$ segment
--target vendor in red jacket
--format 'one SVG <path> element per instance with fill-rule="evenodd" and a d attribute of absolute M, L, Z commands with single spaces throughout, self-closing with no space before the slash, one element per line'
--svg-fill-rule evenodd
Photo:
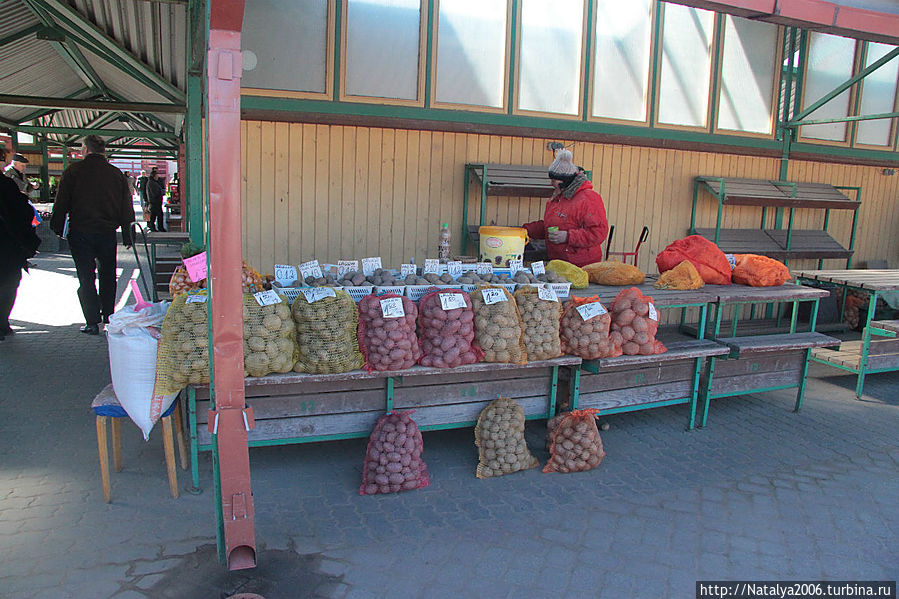
<path fill-rule="evenodd" d="M 544 219 L 524 224 L 531 239 L 546 239 L 548 258 L 566 261 L 580 267 L 602 260 L 602 243 L 608 235 L 609 227 L 603 200 L 593 189 L 592 183 L 588 181 L 584 172 L 574 165 L 572 154 L 568 149 L 560 149 L 548 170 L 555 192 L 546 207 Z"/>

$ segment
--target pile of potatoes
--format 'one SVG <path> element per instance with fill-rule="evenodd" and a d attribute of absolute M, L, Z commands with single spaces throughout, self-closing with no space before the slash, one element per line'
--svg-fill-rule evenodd
<path fill-rule="evenodd" d="M 560 302 L 541 299 L 537 288 L 531 287 L 522 287 L 515 291 L 514 295 L 521 317 L 524 330 L 524 342 L 529 360 L 545 360 L 561 356 L 562 352 L 559 332 L 562 313 L 562 307 Z"/>
<path fill-rule="evenodd" d="M 547 271 L 544 273 L 536 276 L 537 282 L 552 283 L 560 284 L 569 282 L 567 278 L 555 272 L 551 271 Z"/>
<path fill-rule="evenodd" d="M 477 290 L 471 293 L 471 298 L 474 315 L 476 341 L 484 353 L 484 361 L 489 362 L 521 364 L 527 363 L 527 355 L 523 340 L 523 328 L 520 315 L 513 296 L 504 287 L 478 286 Z M 504 294 L 505 300 L 490 305 L 486 304 L 482 292 L 487 289 L 497 289 Z"/>
<path fill-rule="evenodd" d="M 345 290 L 337 289 L 334 297 L 326 297 L 310 304 L 302 294 L 292 303 L 292 316 L 296 325 L 298 349 L 298 356 L 294 371 L 307 373 L 320 374 L 342 373 L 361 368 L 363 364 L 363 357 L 358 347 L 357 334 L 358 313 L 355 302 Z"/>
<path fill-rule="evenodd" d="M 364 285 L 385 286 L 401 286 L 406 284 L 403 278 L 398 279 L 389 270 L 378 268 L 371 274 L 366 276 L 364 273 L 356 271 L 349 271 L 336 281 L 336 284 L 340 286 L 360 286 Z"/>
<path fill-rule="evenodd" d="M 252 294 L 245 294 L 243 300 L 244 362 L 246 376 L 260 377 L 273 372 L 282 373 L 290 372 L 294 366 L 297 355 L 295 340 L 296 332 L 287 300 L 282 298 L 282 303 L 260 306 Z"/>
<path fill-rule="evenodd" d="M 209 382 L 209 361 L 207 313 L 209 302 L 186 303 L 186 299 L 195 295 L 179 294 L 173 300 L 163 321 L 157 355 L 156 393 L 167 394 L 177 392 L 189 384 L 204 384 Z M 205 291 L 197 295 L 205 297 Z"/>
<path fill-rule="evenodd" d="M 419 302 L 419 317 L 418 322 L 422 354 L 421 365 L 430 367 L 447 368 L 476 363 L 483 357 L 483 353 L 474 343 L 475 334 L 474 327 L 474 316 L 470 295 L 460 290 L 442 290 L 426 294 Z M 443 294 L 457 294 L 463 298 L 466 307 L 448 310 L 443 310 L 440 297 Z"/>
<path fill-rule="evenodd" d="M 394 412 L 380 416 L 370 437 L 364 462 L 362 483 L 359 490 L 359 495 L 372 495 L 382 493 L 390 493 L 427 487 L 430 482 L 427 466 L 422 458 L 423 442 L 420 431 L 408 412 Z"/>
<path fill-rule="evenodd" d="M 583 305 L 599 302 L 599 297 L 583 298 L 573 298 L 566 303 L 560 325 L 560 333 L 561 345 L 563 353 L 580 357 L 584 359 L 595 359 L 621 355 L 620 347 L 613 342 L 609 334 L 611 317 L 608 312 L 593 317 L 585 321 L 577 308 Z"/>
<path fill-rule="evenodd" d="M 359 339 L 365 360 L 365 367 L 370 371 L 403 370 L 414 366 L 421 356 L 421 352 L 416 334 L 416 323 L 418 312 L 415 303 L 408 298 L 392 294 L 380 296 L 369 294 L 362 299 L 358 305 L 359 315 Z M 393 318 L 384 318 L 381 303 L 381 299 L 396 298 L 401 299 L 405 316 Z"/>
<path fill-rule="evenodd" d="M 511 398 L 498 398 L 490 403 L 480 414 L 475 429 L 475 442 L 479 452 L 479 461 L 476 474 L 478 478 L 489 478 L 536 467 L 540 464 L 529 451 L 524 437 L 525 427 L 525 416 L 522 407 Z"/>
<path fill-rule="evenodd" d="M 612 317 L 610 338 L 620 347 L 623 354 L 628 355 L 649 355 L 661 353 L 667 351 L 664 345 L 655 339 L 658 326 L 657 314 L 655 319 L 650 317 L 650 306 L 653 298 L 643 295 L 635 286 L 618 293 L 610 307 L 610 312 Z"/>
<path fill-rule="evenodd" d="M 566 414 L 557 424 L 552 434 L 552 442 L 550 448 L 550 460 L 543 469 L 543 473 L 554 472 L 567 473 L 585 471 L 594 468 L 600 464 L 605 455 L 601 439 L 595 422 L 597 410 L 588 409 L 586 410 L 575 410 Z"/>
<path fill-rule="evenodd" d="M 439 275 L 432 273 L 428 273 L 421 276 L 410 274 L 403 280 L 406 285 L 451 285 L 457 283 L 450 274 L 446 273 Z"/>
<path fill-rule="evenodd" d="M 201 289 L 206 287 L 206 279 L 196 282 L 191 281 L 186 269 L 183 265 L 178 265 L 172 275 L 169 284 L 169 293 L 173 298 L 177 295 L 194 290 Z"/>
<path fill-rule="evenodd" d="M 516 282 L 507 273 L 492 273 L 479 275 L 474 271 L 470 271 L 462 274 L 455 282 L 462 284 L 480 284 L 484 283 L 497 284 L 512 284 Z"/>
<path fill-rule="evenodd" d="M 321 277 L 308 276 L 302 281 L 306 286 L 323 287 L 332 287 L 343 286 L 343 284 L 339 282 L 336 276 L 328 272 Z"/>

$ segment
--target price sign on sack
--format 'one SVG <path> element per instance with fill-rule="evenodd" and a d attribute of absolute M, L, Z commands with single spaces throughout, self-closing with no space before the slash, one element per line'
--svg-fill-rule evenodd
<path fill-rule="evenodd" d="M 337 269 L 338 277 L 342 277 L 349 272 L 353 272 L 358 271 L 359 265 L 357 260 L 338 260 Z"/>
<path fill-rule="evenodd" d="M 659 320 L 658 313 L 653 303 L 651 301 L 648 305 L 648 315 L 651 320 L 657 321 Z"/>
<path fill-rule="evenodd" d="M 399 318 L 405 316 L 402 299 L 401 297 L 396 297 L 392 298 L 380 299 L 383 318 Z"/>
<path fill-rule="evenodd" d="M 536 276 L 541 274 L 545 274 L 545 266 L 543 261 L 532 262 L 531 267 L 532 273 Z"/>
<path fill-rule="evenodd" d="M 546 301 L 550 301 L 559 302 L 559 298 L 555 292 L 552 288 L 548 287 L 542 288 L 538 288 L 538 295 L 539 299 Z"/>
<path fill-rule="evenodd" d="M 509 260 L 510 275 L 514 277 L 514 276 L 518 271 L 522 270 L 522 261 L 517 259 L 513 260 Z"/>
<path fill-rule="evenodd" d="M 483 299 L 486 305 L 490 305 L 502 302 L 508 301 L 503 289 L 484 289 L 481 291 Z"/>
<path fill-rule="evenodd" d="M 288 265 L 282 265 L 276 264 L 274 267 L 274 272 L 275 280 L 280 286 L 288 287 L 293 285 L 297 282 L 298 276 L 298 272 L 296 267 Z"/>
<path fill-rule="evenodd" d="M 207 255 L 205 251 L 189 258 L 184 258 L 183 262 L 191 281 L 196 283 L 207 278 Z"/>
<path fill-rule="evenodd" d="M 476 265 L 476 274 L 480 275 L 493 274 L 493 265 L 489 262 L 478 262 Z"/>
<path fill-rule="evenodd" d="M 323 277 L 322 271 L 319 264 L 318 260 L 313 260 L 304 263 L 299 266 L 300 273 L 304 279 L 310 276 L 317 279 Z"/>
<path fill-rule="evenodd" d="M 203 295 L 195 294 L 189 294 L 187 298 L 185 299 L 185 303 L 206 303 L 208 299 L 208 296 L 204 294 Z"/>
<path fill-rule="evenodd" d="M 305 288 L 301 290 L 307 301 L 307 303 L 313 303 L 328 297 L 336 297 L 336 293 L 334 289 L 325 287 L 319 288 Z"/>
<path fill-rule="evenodd" d="M 736 259 L 734 254 L 724 254 L 727 259 L 729 263 L 732 270 L 735 269 L 736 265 Z"/>
<path fill-rule="evenodd" d="M 281 303 L 281 298 L 274 290 L 266 290 L 268 291 L 259 292 L 253 294 L 255 299 L 260 306 L 266 306 Z"/>
<path fill-rule="evenodd" d="M 405 277 L 410 274 L 415 275 L 416 273 L 416 264 L 401 264 L 401 276 Z"/>
<path fill-rule="evenodd" d="M 440 293 L 439 297 L 442 309 L 445 311 L 461 308 L 465 308 L 466 306 L 465 300 L 463 294 L 459 293 Z"/>
<path fill-rule="evenodd" d="M 455 279 L 462 275 L 462 261 L 448 261 L 447 264 L 447 270 L 450 275 Z"/>
<path fill-rule="evenodd" d="M 425 259 L 423 274 L 439 274 L 439 268 L 440 264 L 438 259 Z"/>
<path fill-rule="evenodd" d="M 381 257 L 370 257 L 368 258 L 363 258 L 362 261 L 363 274 L 366 276 L 372 275 L 378 269 L 382 268 Z"/>
<path fill-rule="evenodd" d="M 600 316 L 607 313 L 606 308 L 599 302 L 591 302 L 593 303 L 584 304 L 576 308 L 585 322 L 597 316 Z"/>

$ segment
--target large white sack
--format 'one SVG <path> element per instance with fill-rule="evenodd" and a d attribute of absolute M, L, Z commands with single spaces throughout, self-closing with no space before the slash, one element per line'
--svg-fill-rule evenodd
<path fill-rule="evenodd" d="M 146 441 L 154 424 L 177 397 L 177 393 L 154 397 L 154 390 L 159 329 L 169 305 L 166 301 L 153 304 L 139 311 L 134 310 L 134 305 L 128 305 L 111 316 L 107 330 L 108 350 L 112 384 L 119 402 L 130 417 L 141 430 Z"/>

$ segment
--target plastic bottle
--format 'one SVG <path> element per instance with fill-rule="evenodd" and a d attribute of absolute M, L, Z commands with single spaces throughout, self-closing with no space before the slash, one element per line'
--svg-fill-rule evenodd
<path fill-rule="evenodd" d="M 437 247 L 438 254 L 438 258 L 441 263 L 445 263 L 449 261 L 450 257 L 450 244 L 451 234 L 448 223 L 443 223 L 439 233 L 438 248 Z"/>

